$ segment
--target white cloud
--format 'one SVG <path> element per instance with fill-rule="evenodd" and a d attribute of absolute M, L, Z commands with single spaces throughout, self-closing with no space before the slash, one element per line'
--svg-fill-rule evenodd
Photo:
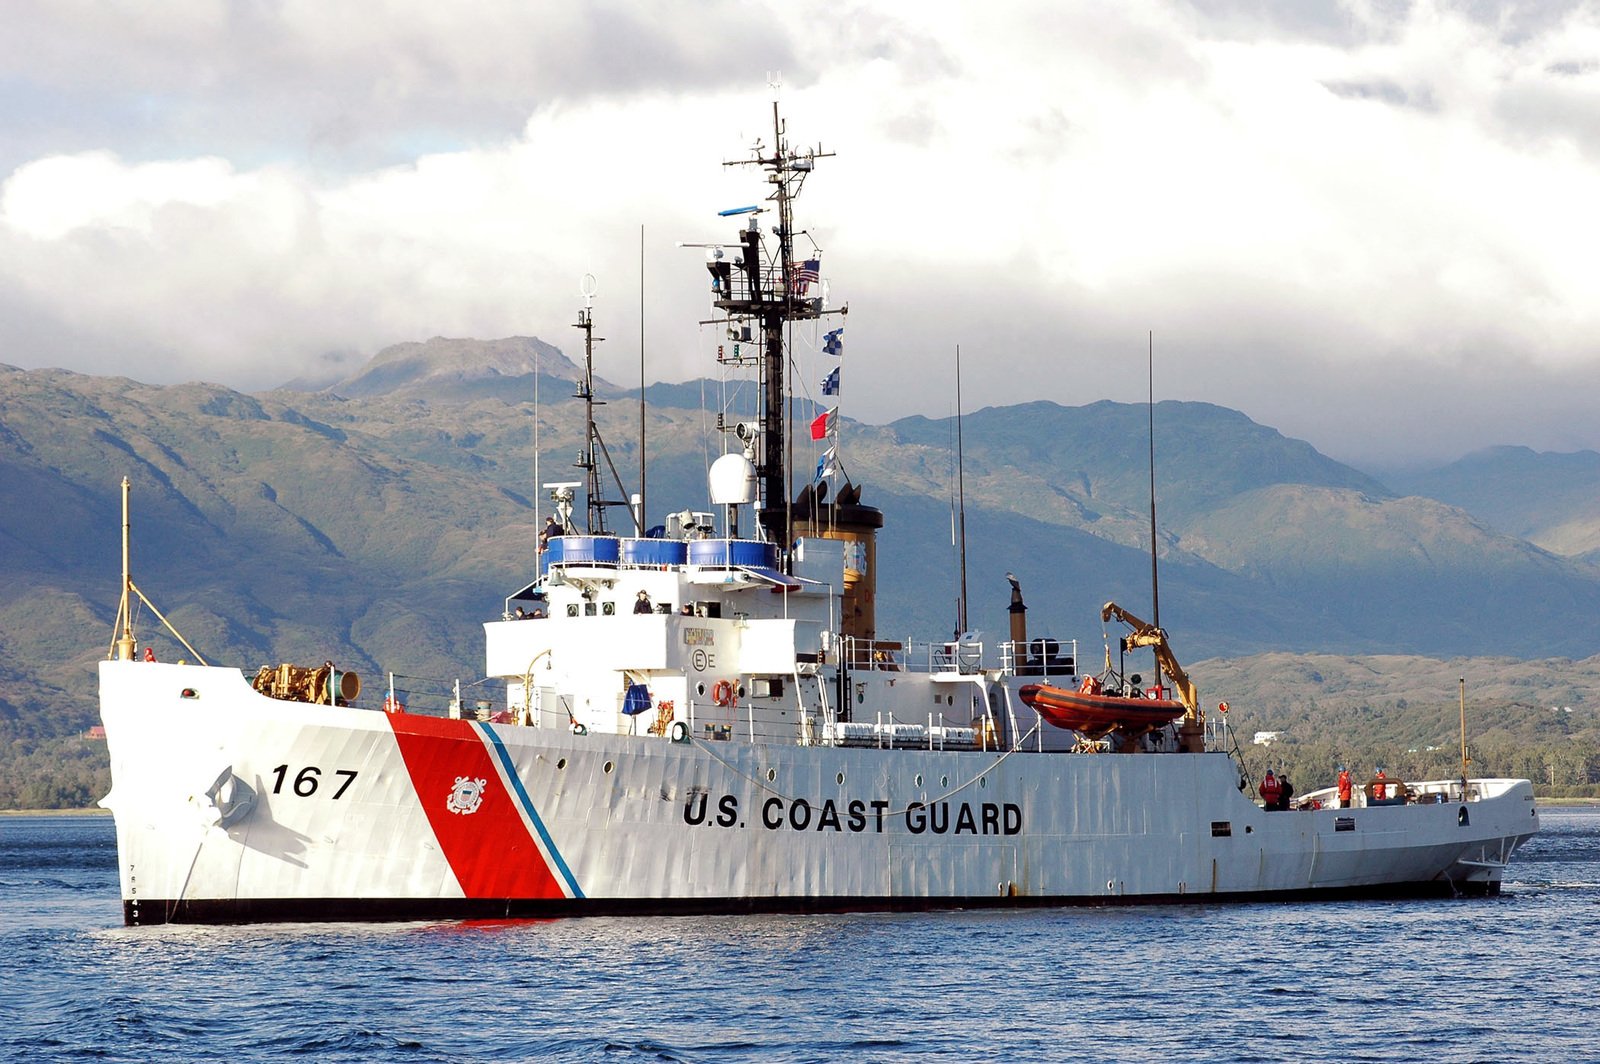
<path fill-rule="evenodd" d="M 669 380 L 708 371 L 698 257 L 673 242 L 729 236 L 714 210 L 760 198 L 751 174 L 717 165 L 771 130 L 761 72 L 785 67 L 785 109 L 794 138 L 840 151 L 820 165 L 801 205 L 837 297 L 852 301 L 849 413 L 872 420 L 949 406 L 942 366 L 955 343 L 995 367 L 968 386 L 975 403 L 1141 397 L 1144 329 L 1157 329 L 1161 395 L 1224 402 L 1346 458 L 1455 451 L 1492 442 L 1600 446 L 1600 415 L 1584 408 L 1580 389 L 1600 368 L 1592 281 L 1600 174 L 1600 12 L 1588 4 L 1477 20 L 1441 4 L 1331 5 L 1292 23 L 1253 4 L 863 5 L 827 17 L 779 3 L 581 5 L 552 13 L 509 3 L 460 9 L 394 0 L 378 12 L 296 2 L 268 7 L 195 3 L 157 20 L 142 7 L 57 4 L 28 11 L 35 45 L 0 45 L 20 79 L 123 109 L 137 92 L 161 158 L 86 122 L 14 169 L 0 192 L 1 360 L 106 371 L 134 357 L 149 380 L 206 376 L 244 387 L 269 387 L 326 357 L 425 336 L 535 334 L 565 345 L 582 272 L 601 277 L 600 322 L 617 347 L 636 337 L 639 225 L 645 223 L 652 363 Z"/>
<path fill-rule="evenodd" d="M 44 242 L 56 241 L 76 230 L 91 228 L 132 229 L 147 237 L 153 234 L 157 214 L 168 205 L 179 204 L 212 209 L 229 200 L 249 199 L 262 183 L 252 179 L 241 182 L 224 159 L 208 158 L 128 167 L 109 152 L 92 152 L 74 156 L 52 156 L 19 168 L 6 184 L 0 206 L 0 222 L 19 234 Z"/>

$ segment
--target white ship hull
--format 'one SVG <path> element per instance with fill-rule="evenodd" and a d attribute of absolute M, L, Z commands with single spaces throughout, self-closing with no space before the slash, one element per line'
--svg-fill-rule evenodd
<path fill-rule="evenodd" d="M 1539 824 L 1527 781 L 1473 780 L 1472 801 L 1267 813 L 1241 793 L 1233 761 L 1221 753 L 1136 756 L 860 749 L 594 734 L 274 701 L 255 693 L 237 670 L 110 660 L 100 665 L 102 711 L 111 753 L 122 892 L 127 923 L 520 917 L 558 914 L 789 911 L 1205 901 L 1252 898 L 1496 892 L 1505 862 Z"/>

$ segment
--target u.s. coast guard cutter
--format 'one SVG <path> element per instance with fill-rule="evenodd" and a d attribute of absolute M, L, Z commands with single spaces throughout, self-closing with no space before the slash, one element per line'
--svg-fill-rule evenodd
<path fill-rule="evenodd" d="M 236 669 L 141 660 L 126 601 L 110 657 L 100 665 L 101 707 L 110 751 L 124 916 L 128 923 L 508 917 L 600 913 L 711 913 L 1079 904 L 1496 892 L 1511 853 L 1539 827 L 1528 781 L 1460 778 L 1357 791 L 1346 808 L 1324 793 L 1299 812 L 1267 812 L 1253 800 L 1160 630 L 1107 603 L 1106 616 L 1128 624 L 1127 645 L 1154 647 L 1164 679 L 1147 689 L 1115 671 L 1079 677 L 1075 644 L 1028 638 L 1019 625 L 997 646 L 966 638 L 926 643 L 881 640 L 875 626 L 875 556 L 882 517 L 837 468 L 835 410 L 804 418 L 823 451 L 816 479 L 793 492 L 788 382 L 794 335 L 836 356 L 842 336 L 822 297 L 819 253 L 797 251 L 793 202 L 822 153 L 791 148 L 774 107 L 773 141 L 746 160 L 766 175 L 767 205 L 726 212 L 742 226 L 733 242 L 705 247 L 722 362 L 752 368 L 760 398 L 754 419 L 723 426 L 730 451 L 710 467 L 710 506 L 673 513 L 655 537 L 635 510 L 632 536 L 606 533 L 591 429 L 583 463 L 591 473 L 585 533 L 575 532 L 575 485 L 556 488 L 557 514 L 531 580 L 486 627 L 486 676 L 503 683 L 504 700 L 476 714 L 457 698 L 438 716 L 405 705 L 392 687 L 361 701 L 359 681 L 332 668 L 265 667 L 252 680 Z"/>

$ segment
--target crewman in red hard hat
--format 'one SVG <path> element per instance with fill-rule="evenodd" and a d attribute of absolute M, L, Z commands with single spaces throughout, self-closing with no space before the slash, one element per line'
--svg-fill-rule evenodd
<path fill-rule="evenodd" d="M 1346 766 L 1340 765 L 1337 780 L 1337 792 L 1340 808 L 1350 808 L 1352 795 L 1352 781 Z"/>

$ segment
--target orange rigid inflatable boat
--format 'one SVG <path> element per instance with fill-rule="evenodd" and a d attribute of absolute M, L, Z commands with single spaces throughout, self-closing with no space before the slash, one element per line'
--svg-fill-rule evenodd
<path fill-rule="evenodd" d="M 1024 685 L 1018 693 L 1022 701 L 1039 713 L 1041 717 L 1056 727 L 1077 732 L 1091 738 L 1099 738 L 1113 731 L 1141 733 L 1162 727 L 1184 714 L 1185 706 L 1179 701 L 1161 698 L 1129 697 L 1102 693 L 1097 679 L 1089 676 L 1076 691 L 1043 684 Z"/>

